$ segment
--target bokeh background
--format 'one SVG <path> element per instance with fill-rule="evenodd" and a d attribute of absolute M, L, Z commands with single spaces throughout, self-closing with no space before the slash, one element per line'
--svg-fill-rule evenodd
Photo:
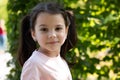
<path fill-rule="evenodd" d="M 21 67 L 18 63 L 17 58 L 17 53 L 19 36 L 20 22 L 23 16 L 27 14 L 33 6 L 40 2 L 54 1 L 59 3 L 63 5 L 67 10 L 69 10 L 73 11 L 74 15 L 75 15 L 77 31 L 78 36 L 78 40 L 77 44 L 75 48 L 70 50 L 66 56 L 67 60 L 71 63 L 70 67 L 73 78 L 73 80 L 120 80 L 120 4 L 120 0 L 0 0 L 0 19 L 2 19 L 5 21 L 5 25 L 7 37 L 7 47 L 6 51 L 13 57 L 8 61 L 7 62 L 7 67 L 11 67 L 10 71 L 8 75 L 6 75 L 7 80 L 20 80 Z"/>

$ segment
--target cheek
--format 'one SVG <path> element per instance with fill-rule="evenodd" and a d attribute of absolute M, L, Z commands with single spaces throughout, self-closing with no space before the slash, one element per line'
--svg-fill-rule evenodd
<path fill-rule="evenodd" d="M 41 46 L 45 45 L 46 41 L 45 37 L 43 36 L 38 36 L 37 38 L 37 42 L 39 45 L 40 46 Z"/>
<path fill-rule="evenodd" d="M 36 35 L 37 41 L 39 42 L 43 41 L 44 37 L 45 36 L 41 35 L 41 33 L 37 32 Z"/>
<path fill-rule="evenodd" d="M 41 42 L 45 41 L 45 36 L 40 34 L 37 34 L 36 37 L 37 37 L 37 41 L 40 43 L 43 43 Z"/>
<path fill-rule="evenodd" d="M 65 41 L 67 37 L 67 34 L 62 33 L 60 38 L 62 43 L 62 45 Z"/>

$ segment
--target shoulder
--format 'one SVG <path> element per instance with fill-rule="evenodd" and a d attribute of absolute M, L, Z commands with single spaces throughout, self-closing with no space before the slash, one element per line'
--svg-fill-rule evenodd
<path fill-rule="evenodd" d="M 34 64 L 38 63 L 39 60 L 40 62 L 40 57 L 36 51 L 34 51 L 30 57 L 25 63 L 25 64 L 29 63 Z"/>
<path fill-rule="evenodd" d="M 61 61 L 62 60 L 64 64 L 68 65 L 66 60 L 61 57 Z"/>
<path fill-rule="evenodd" d="M 38 80 L 41 74 L 39 67 L 37 66 L 38 65 L 32 62 L 27 62 L 23 67 L 21 75 L 21 80 Z"/>
<path fill-rule="evenodd" d="M 38 60 L 39 56 L 38 58 L 36 54 L 32 54 L 32 55 L 24 64 L 22 70 L 21 76 L 21 80 L 32 80 L 29 78 L 35 79 L 33 80 L 38 80 L 39 77 L 41 73 L 40 70 L 41 70 L 40 67 L 41 65 L 38 64 Z"/>
<path fill-rule="evenodd" d="M 23 68 L 24 69 L 30 67 L 28 68 L 33 68 L 34 67 L 35 68 L 36 66 L 37 68 L 40 62 L 39 58 L 40 60 L 40 58 L 35 51 L 34 51 L 29 59 L 24 63 Z"/>

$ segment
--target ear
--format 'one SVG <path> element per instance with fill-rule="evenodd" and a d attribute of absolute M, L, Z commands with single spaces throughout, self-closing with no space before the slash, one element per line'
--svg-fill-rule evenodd
<path fill-rule="evenodd" d="M 31 30 L 31 35 L 34 41 L 36 41 L 36 37 L 35 32 L 34 30 Z"/>

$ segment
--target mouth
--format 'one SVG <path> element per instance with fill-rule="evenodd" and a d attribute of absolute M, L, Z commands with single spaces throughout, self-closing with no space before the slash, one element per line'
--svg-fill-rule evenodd
<path fill-rule="evenodd" d="M 57 41 L 53 41 L 49 42 L 46 43 L 50 44 L 57 44 L 59 42 Z"/>

